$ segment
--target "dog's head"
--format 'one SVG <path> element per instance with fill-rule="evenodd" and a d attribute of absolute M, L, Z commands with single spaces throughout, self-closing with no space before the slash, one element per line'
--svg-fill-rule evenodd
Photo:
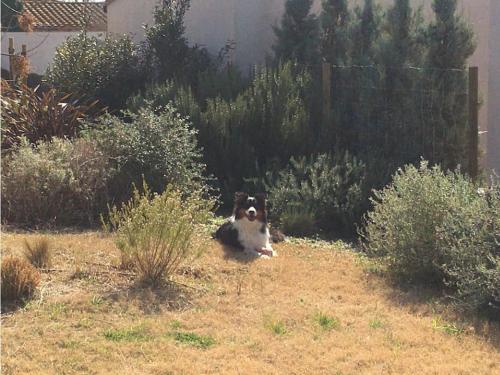
<path fill-rule="evenodd" d="M 235 195 L 234 215 L 236 219 L 242 219 L 246 217 L 249 221 L 253 221 L 257 220 L 261 222 L 267 222 L 266 197 L 264 193 L 257 194 L 253 197 L 246 193 L 238 192 Z"/>

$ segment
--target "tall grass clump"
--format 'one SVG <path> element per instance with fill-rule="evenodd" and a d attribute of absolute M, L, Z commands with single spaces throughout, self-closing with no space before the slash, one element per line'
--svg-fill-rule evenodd
<path fill-rule="evenodd" d="M 24 300 L 29 298 L 32 296 L 40 282 L 40 274 L 27 260 L 11 256 L 2 258 L 1 273 L 1 302 L 14 302 Z"/>
<path fill-rule="evenodd" d="M 132 198 L 120 208 L 110 209 L 109 222 L 106 227 L 115 231 L 115 242 L 122 255 L 122 265 L 130 264 L 138 273 L 142 281 L 149 285 L 158 285 L 174 272 L 177 267 L 191 255 L 195 254 L 197 250 L 195 236 L 198 225 L 206 223 L 212 215 L 214 204 L 212 200 L 205 198 L 203 192 L 197 191 L 185 195 L 170 185 L 162 194 L 152 193 L 144 182 L 142 194 L 138 189 L 134 190 Z"/>
<path fill-rule="evenodd" d="M 46 268 L 50 267 L 52 254 L 49 239 L 46 237 L 40 237 L 31 242 L 25 239 L 24 244 L 24 254 L 28 261 L 34 266 L 38 268 Z"/>
<path fill-rule="evenodd" d="M 406 166 L 394 175 L 392 183 L 380 191 L 376 191 L 373 201 L 373 210 L 367 214 L 364 229 L 361 233 L 365 250 L 369 255 L 381 257 L 387 263 L 389 272 L 398 279 L 407 282 L 430 284 L 451 287 L 461 305 L 476 308 L 488 307 L 500 308 L 500 220 L 500 190 L 496 182 L 485 194 L 479 194 L 477 186 L 467 177 L 458 172 L 443 172 L 439 166 L 429 167 L 427 162 L 422 162 L 420 167 Z"/>

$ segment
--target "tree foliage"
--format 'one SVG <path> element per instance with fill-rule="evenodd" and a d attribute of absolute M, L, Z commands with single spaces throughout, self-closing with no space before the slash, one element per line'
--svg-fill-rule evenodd
<path fill-rule="evenodd" d="M 273 48 L 276 59 L 282 61 L 295 60 L 300 63 L 304 64 L 311 63 L 317 63 L 319 55 L 318 52 L 318 21 L 315 15 L 311 14 L 312 0 L 287 0 L 285 4 L 285 12 L 281 21 L 280 27 L 273 28 L 277 38 Z"/>

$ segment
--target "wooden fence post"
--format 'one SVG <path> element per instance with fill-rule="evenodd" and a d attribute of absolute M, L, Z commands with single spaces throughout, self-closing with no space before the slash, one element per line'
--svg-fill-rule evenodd
<path fill-rule="evenodd" d="M 332 69 L 331 64 L 327 62 L 323 62 L 322 67 L 322 85 L 323 91 L 322 89 L 323 99 L 322 108 L 323 120 L 325 124 L 329 124 L 330 120 L 331 106 L 331 77 Z"/>
<path fill-rule="evenodd" d="M 15 52 L 13 38 L 10 37 L 8 40 L 9 68 L 9 72 L 12 80 L 15 80 L 14 63 L 13 65 L 14 54 Z"/>
<path fill-rule="evenodd" d="M 468 102 L 469 110 L 469 150 L 468 154 L 469 160 L 469 173 L 471 178 L 475 180 L 478 176 L 479 140 L 479 86 L 478 67 L 469 67 L 469 79 L 468 92 L 469 104 Z"/>

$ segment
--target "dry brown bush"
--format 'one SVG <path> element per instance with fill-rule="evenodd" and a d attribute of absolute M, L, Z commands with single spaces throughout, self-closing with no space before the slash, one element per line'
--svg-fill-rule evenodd
<path fill-rule="evenodd" d="M 32 296 L 40 281 L 40 274 L 27 260 L 20 258 L 10 256 L 3 259 L 1 267 L 1 301 L 6 302 L 17 301 L 29 298 Z"/>

